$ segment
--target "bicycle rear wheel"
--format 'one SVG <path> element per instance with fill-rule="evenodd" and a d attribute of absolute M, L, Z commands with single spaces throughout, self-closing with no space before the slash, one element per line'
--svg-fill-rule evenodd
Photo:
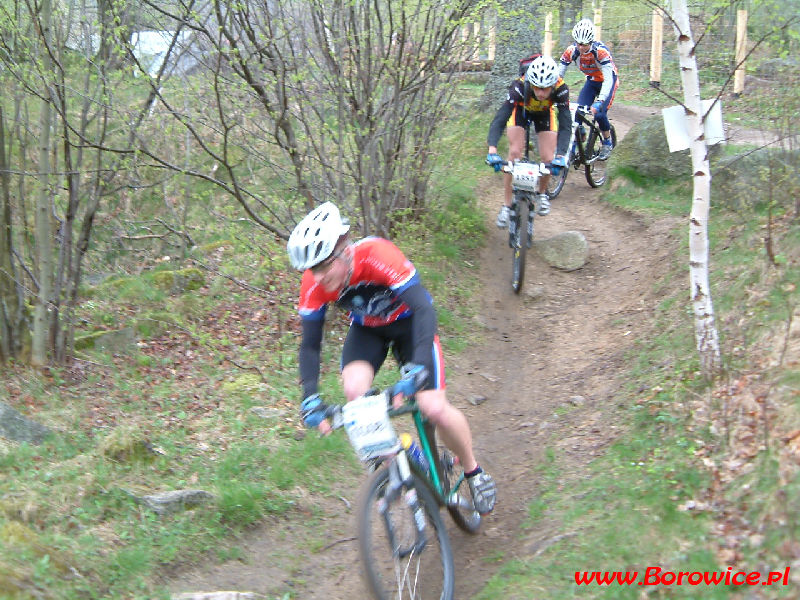
<path fill-rule="evenodd" d="M 364 482 L 358 504 L 358 530 L 360 555 L 366 582 L 376 600 L 452 600 L 454 591 L 454 569 L 452 552 L 448 536 L 440 514 L 438 504 L 422 480 L 413 473 L 410 488 L 416 492 L 424 523 L 424 544 L 420 543 L 415 517 L 406 500 L 409 487 L 403 483 L 395 490 L 392 485 L 389 468 L 379 468 Z"/>
<path fill-rule="evenodd" d="M 596 188 L 601 186 L 606 182 L 607 176 L 607 160 L 596 160 L 602 145 L 602 135 L 596 123 L 594 123 L 589 132 L 586 148 L 587 160 L 585 167 L 585 173 L 587 181 L 591 187 Z M 614 127 L 611 125 L 611 133 L 612 145 L 616 146 L 617 141 Z"/>
<path fill-rule="evenodd" d="M 514 235 L 512 241 L 512 288 L 515 293 L 519 293 L 523 286 L 526 254 L 528 246 L 528 231 L 527 226 L 529 207 L 527 198 L 519 198 L 516 212 Z"/>

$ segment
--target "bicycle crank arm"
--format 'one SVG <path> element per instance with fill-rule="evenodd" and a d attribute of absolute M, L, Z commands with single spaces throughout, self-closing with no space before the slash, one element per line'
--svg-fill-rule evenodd
<path fill-rule="evenodd" d="M 475 510 L 473 503 L 468 499 L 457 494 L 453 494 L 447 501 L 447 505 L 451 507 L 455 507 L 465 509 L 471 511 Z"/>

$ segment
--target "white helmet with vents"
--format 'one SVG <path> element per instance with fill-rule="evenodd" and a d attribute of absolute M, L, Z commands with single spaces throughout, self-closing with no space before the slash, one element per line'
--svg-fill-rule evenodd
<path fill-rule="evenodd" d="M 572 36 L 575 41 L 580 44 L 589 44 L 594 41 L 595 37 L 594 25 L 590 19 L 582 19 L 576 23 L 572 31 Z"/>
<path fill-rule="evenodd" d="M 529 66 L 526 73 L 526 79 L 530 85 L 539 88 L 546 88 L 555 85 L 558 80 L 558 67 L 553 59 L 545 56 L 538 56 Z"/>
<path fill-rule="evenodd" d="M 349 231 L 350 226 L 346 219 L 342 219 L 338 208 L 331 202 L 326 202 L 316 208 L 300 221 L 292 232 L 288 240 L 287 249 L 292 265 L 299 270 L 303 270 L 313 267 L 328 258 L 333 252 L 340 237 Z"/>

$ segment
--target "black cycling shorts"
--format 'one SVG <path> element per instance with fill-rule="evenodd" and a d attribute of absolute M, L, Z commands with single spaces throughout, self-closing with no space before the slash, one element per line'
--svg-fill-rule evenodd
<path fill-rule="evenodd" d="M 529 112 L 525 111 L 519 106 L 515 107 L 507 123 L 507 126 L 515 126 L 526 127 L 531 123 L 535 132 L 537 133 L 545 131 L 558 131 L 557 106 L 553 105 L 548 112 Z"/>
<path fill-rule="evenodd" d="M 390 349 L 399 365 L 412 361 L 414 349 L 411 318 L 397 320 L 391 324 L 375 327 L 368 327 L 354 323 L 351 324 L 343 346 L 341 361 L 341 368 L 354 361 L 363 360 L 371 364 L 376 374 L 385 360 Z M 416 360 L 428 369 L 429 379 L 423 389 L 445 389 L 444 363 L 438 335 L 435 335 L 431 350 L 424 361 Z"/>

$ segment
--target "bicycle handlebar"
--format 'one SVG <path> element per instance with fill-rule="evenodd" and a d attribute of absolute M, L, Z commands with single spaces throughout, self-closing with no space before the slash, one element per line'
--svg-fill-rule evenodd
<path fill-rule="evenodd" d="M 387 403 L 389 416 L 394 417 L 409 413 L 417 410 L 415 395 L 426 381 L 428 376 L 428 370 L 423 366 L 417 365 L 412 369 L 403 375 L 397 382 L 381 391 L 370 390 L 364 395 L 383 395 Z M 328 405 L 325 410 L 325 417 L 331 419 L 331 429 L 337 429 L 343 426 L 342 405 Z M 400 407 L 394 408 L 392 404 L 393 397 L 402 393 L 406 399 Z"/>

